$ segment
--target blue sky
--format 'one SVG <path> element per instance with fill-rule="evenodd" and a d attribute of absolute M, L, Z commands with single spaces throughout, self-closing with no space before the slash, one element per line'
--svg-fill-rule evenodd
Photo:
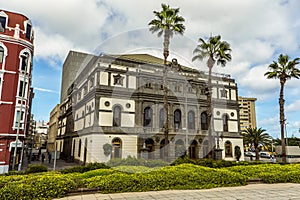
<path fill-rule="evenodd" d="M 180 13 L 186 20 L 186 30 L 183 36 L 176 36 L 172 39 L 170 48 L 171 54 L 170 58 L 177 57 L 180 63 L 187 64 L 200 70 L 206 70 L 205 63 L 191 63 L 192 51 L 196 46 L 198 38 L 218 34 L 231 44 L 233 60 L 225 68 L 215 67 L 215 72 L 231 74 L 238 84 L 239 88 L 239 95 L 257 98 L 256 106 L 258 127 L 262 127 L 274 137 L 279 137 L 279 113 L 278 102 L 279 80 L 266 80 L 263 74 L 267 71 L 267 67 L 273 60 L 277 60 L 280 53 L 287 54 L 292 58 L 300 57 L 299 45 L 300 41 L 300 14 L 299 10 L 300 4 L 299 0 L 228 0 L 224 1 L 214 0 L 207 1 L 199 0 L 182 1 L 178 0 L 163 1 L 173 7 L 180 7 Z M 13 0 L 0 0 L 0 6 L 4 9 L 21 13 L 29 17 L 34 25 L 35 35 L 35 49 L 33 79 L 33 86 L 35 90 L 35 96 L 32 109 L 36 120 L 49 120 L 49 113 L 59 101 L 60 97 L 61 71 L 63 62 L 69 50 L 73 50 L 91 53 L 95 52 L 114 53 L 149 53 L 162 58 L 162 39 L 150 34 L 147 27 L 148 22 L 153 18 L 153 10 L 160 10 L 162 1 L 154 0 L 66 0 L 62 1 L 56 0 L 25 0 L 21 1 Z M 288 136 L 294 135 L 299 137 L 300 119 L 300 90 L 299 86 L 300 80 L 291 80 L 287 82 L 285 90 L 287 127 Z"/>

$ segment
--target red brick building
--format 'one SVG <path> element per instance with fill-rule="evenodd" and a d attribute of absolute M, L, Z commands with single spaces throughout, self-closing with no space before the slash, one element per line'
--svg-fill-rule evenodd
<path fill-rule="evenodd" d="M 30 89 L 31 83 L 31 77 L 34 45 L 33 44 L 33 30 L 31 21 L 24 15 L 3 10 L 0 9 L 0 173 L 4 173 L 12 168 L 14 149 L 16 145 L 16 140 L 18 137 L 16 159 L 15 164 L 18 165 L 22 156 L 22 147 L 25 136 L 26 124 L 26 119 L 29 109 L 32 94 Z"/>

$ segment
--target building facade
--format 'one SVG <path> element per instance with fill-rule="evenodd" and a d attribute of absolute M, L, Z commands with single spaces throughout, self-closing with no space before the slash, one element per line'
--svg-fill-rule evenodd
<path fill-rule="evenodd" d="M 48 137 L 48 133 L 49 123 L 44 121 L 38 121 L 36 122 L 35 137 L 34 135 L 35 139 L 34 138 L 35 143 L 34 146 L 38 149 L 45 149 L 46 151 Z"/>
<path fill-rule="evenodd" d="M 238 98 L 240 111 L 239 110 L 240 120 L 240 126 L 242 132 L 248 128 L 255 128 L 256 126 L 256 118 L 255 101 L 258 99 L 254 98 L 244 97 L 239 96 Z"/>
<path fill-rule="evenodd" d="M 24 131 L 26 128 L 26 119 L 32 95 L 30 90 L 32 66 L 33 52 L 34 47 L 33 42 L 33 30 L 31 21 L 24 15 L 3 10 L 0 9 L 0 123 L 0 173 L 6 173 L 12 166 L 15 146 L 17 149 L 16 160 L 15 164 L 18 165 L 22 156 L 21 150 L 22 148 L 25 135 Z"/>
<path fill-rule="evenodd" d="M 60 106 L 61 105 L 57 104 L 50 113 L 49 125 L 48 132 L 47 149 L 50 153 L 51 152 L 55 151 L 55 146 L 56 138 L 58 135 L 58 121 L 60 114 Z"/>
<path fill-rule="evenodd" d="M 210 150 L 208 145 L 207 102 L 207 74 L 178 64 L 176 58 L 169 62 L 167 77 L 169 116 L 169 142 L 165 141 L 163 122 L 164 117 L 163 100 L 163 60 L 146 54 L 132 54 L 116 56 L 110 55 L 103 55 L 97 56 L 71 51 L 67 57 L 63 67 L 62 94 L 60 106 L 59 131 L 57 141 L 57 147 L 63 157 L 76 160 L 84 164 L 92 162 L 105 162 L 114 158 L 124 158 L 128 156 L 141 157 L 148 159 L 163 159 L 166 151 L 168 156 L 167 160 L 171 161 L 185 154 L 194 159 L 206 158 Z M 243 153 L 243 142 L 240 135 L 239 123 L 237 85 L 229 75 L 214 74 L 212 83 L 213 127 L 214 148 L 223 150 L 221 157 L 227 160 L 235 160 L 234 149 L 237 145 Z M 67 77 L 70 70 L 76 71 L 75 77 Z M 165 144 L 169 144 L 167 149 Z"/>

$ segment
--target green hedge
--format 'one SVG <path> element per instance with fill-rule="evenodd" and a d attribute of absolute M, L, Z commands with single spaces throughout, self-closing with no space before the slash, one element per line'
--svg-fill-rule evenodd
<path fill-rule="evenodd" d="M 186 163 L 208 167 L 213 168 L 220 168 L 244 165 L 253 165 L 264 164 L 266 163 L 257 161 L 259 162 L 253 161 L 254 162 L 241 161 L 237 162 L 235 161 L 217 160 L 208 159 L 194 160 L 190 159 L 187 157 L 182 157 L 184 158 L 179 158 L 175 160 L 175 161 L 171 163 L 171 166 L 174 166 Z"/>
<path fill-rule="evenodd" d="M 0 188 L 1 188 L 7 184 L 12 182 L 16 182 L 21 181 L 25 179 L 26 179 L 27 176 L 25 175 L 12 175 L 6 176 L 8 175 L 3 175 L 1 176 L 0 177 Z"/>
<path fill-rule="evenodd" d="M 167 166 L 170 164 L 161 160 L 151 160 L 139 159 L 134 157 L 128 156 L 128 157 L 124 159 L 120 159 L 120 158 L 110 160 L 107 164 L 107 165 L 111 167 L 122 166 L 137 166 L 154 167 L 162 167 Z"/>
<path fill-rule="evenodd" d="M 231 186 L 246 185 L 246 177 L 233 172 L 227 170 L 217 169 L 213 169 L 205 167 L 192 165 L 193 164 L 183 164 L 181 165 L 161 168 L 147 173 L 141 173 L 127 174 L 119 172 L 111 174 L 107 176 L 93 177 L 86 180 L 86 187 L 91 188 L 98 188 L 102 192 L 108 193 L 113 192 L 130 192 L 156 190 L 179 189 L 196 189 L 217 187 L 226 186 Z"/>
<path fill-rule="evenodd" d="M 152 171 L 160 169 L 160 167 L 153 167 L 149 168 L 151 167 L 139 166 L 116 166 L 118 167 L 114 167 L 112 168 L 116 171 L 118 171 L 126 173 L 148 173 Z"/>
<path fill-rule="evenodd" d="M 116 172 L 115 170 L 111 169 L 98 169 L 90 171 L 77 175 L 79 176 L 76 177 L 80 179 L 85 179 L 97 176 L 104 176 L 112 174 Z"/>
<path fill-rule="evenodd" d="M 61 170 L 61 173 L 65 174 L 72 173 L 82 173 L 93 170 L 98 169 L 109 169 L 110 167 L 104 163 L 90 163 L 85 166 L 77 166 Z"/>
<path fill-rule="evenodd" d="M 280 176 L 289 176 L 293 175 L 288 173 L 291 172 L 296 172 L 300 171 L 300 164 L 291 164 L 287 165 L 275 164 L 261 164 L 261 165 L 241 166 L 237 166 L 226 168 L 226 169 L 234 172 L 239 173 L 245 176 L 249 179 L 254 178 L 260 178 L 265 182 L 269 182 L 266 177 L 273 177 L 274 181 L 272 182 L 278 182 L 276 183 L 283 182 L 288 182 L 286 181 L 282 181 L 286 179 L 284 178 L 280 179 L 275 177 Z M 287 178 L 288 181 L 291 178 Z"/>
<path fill-rule="evenodd" d="M 266 183 L 281 183 L 287 182 L 300 183 L 300 164 L 292 164 L 288 165 L 274 164 L 244 165 L 220 168 L 213 168 L 192 164 L 179 164 L 181 165 L 163 167 L 151 168 L 143 166 L 119 166 L 108 169 L 98 169 L 80 173 L 68 173 L 64 174 L 60 172 L 53 172 L 35 173 L 23 175 L 4 175 L 0 176 L 0 199 L 47 199 L 58 198 L 66 195 L 70 190 L 83 187 L 88 188 L 95 188 L 104 193 L 127 192 L 158 190 L 181 189 L 199 189 L 228 186 L 236 186 L 245 185 L 247 179 L 254 178 L 260 178 Z M 92 164 L 88 169 L 100 166 L 97 164 Z M 218 163 L 211 166 L 219 166 L 222 164 Z M 206 165 L 211 162 L 203 161 Z"/>
<path fill-rule="evenodd" d="M 261 178 L 263 182 L 268 183 L 300 183 L 300 171 L 288 171 L 290 172 L 282 173 L 274 173 L 270 172 L 268 173 L 264 173 L 260 174 L 260 178 Z"/>
<path fill-rule="evenodd" d="M 55 173 L 46 173 L 31 175 L 27 175 L 23 178 L 17 181 L 11 182 L 7 182 L 4 186 L 0 188 L 0 199 L 5 199 L 16 200 L 23 199 L 21 200 L 43 199 L 58 198 L 66 195 L 68 191 L 77 187 L 77 185 L 71 176 L 67 176 L 59 173 Z"/>
<path fill-rule="evenodd" d="M 48 171 L 47 167 L 45 165 L 39 164 L 32 164 L 34 165 L 29 165 L 27 169 L 25 170 L 25 174 L 35 173 L 46 172 Z"/>

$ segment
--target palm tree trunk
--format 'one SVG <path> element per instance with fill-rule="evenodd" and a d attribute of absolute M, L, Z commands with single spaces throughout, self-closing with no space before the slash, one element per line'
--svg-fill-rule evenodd
<path fill-rule="evenodd" d="M 208 142 L 209 148 L 208 158 L 213 158 L 214 140 L 213 142 L 212 131 L 212 94 L 212 85 L 211 81 L 212 77 L 212 69 L 215 62 L 211 55 L 207 63 L 209 69 L 208 82 L 208 86 L 207 103 L 207 114 L 208 120 L 207 118 L 208 124 L 208 138 L 209 144 Z"/>
<path fill-rule="evenodd" d="M 280 112 L 280 120 L 281 134 L 282 150 L 282 161 L 285 162 L 286 162 L 286 148 L 285 139 L 284 128 L 285 122 L 284 105 L 284 101 L 285 103 L 284 96 L 284 86 L 285 82 L 286 81 L 282 80 L 280 82 L 280 96 L 279 100 Z"/>
<path fill-rule="evenodd" d="M 259 153 L 258 144 L 254 144 L 255 152 L 256 157 L 255 155 L 256 158 L 256 161 L 259 161 Z"/>
<path fill-rule="evenodd" d="M 169 44 L 170 34 L 168 30 L 167 29 L 164 33 L 164 51 L 163 53 L 164 57 L 164 61 L 163 80 L 163 88 L 164 94 L 163 98 L 164 104 L 164 136 L 165 140 L 164 153 L 164 161 L 168 161 L 169 149 L 169 142 L 168 138 L 169 132 L 169 123 L 168 104 L 168 96 L 167 77 L 167 59 L 169 55 Z"/>

